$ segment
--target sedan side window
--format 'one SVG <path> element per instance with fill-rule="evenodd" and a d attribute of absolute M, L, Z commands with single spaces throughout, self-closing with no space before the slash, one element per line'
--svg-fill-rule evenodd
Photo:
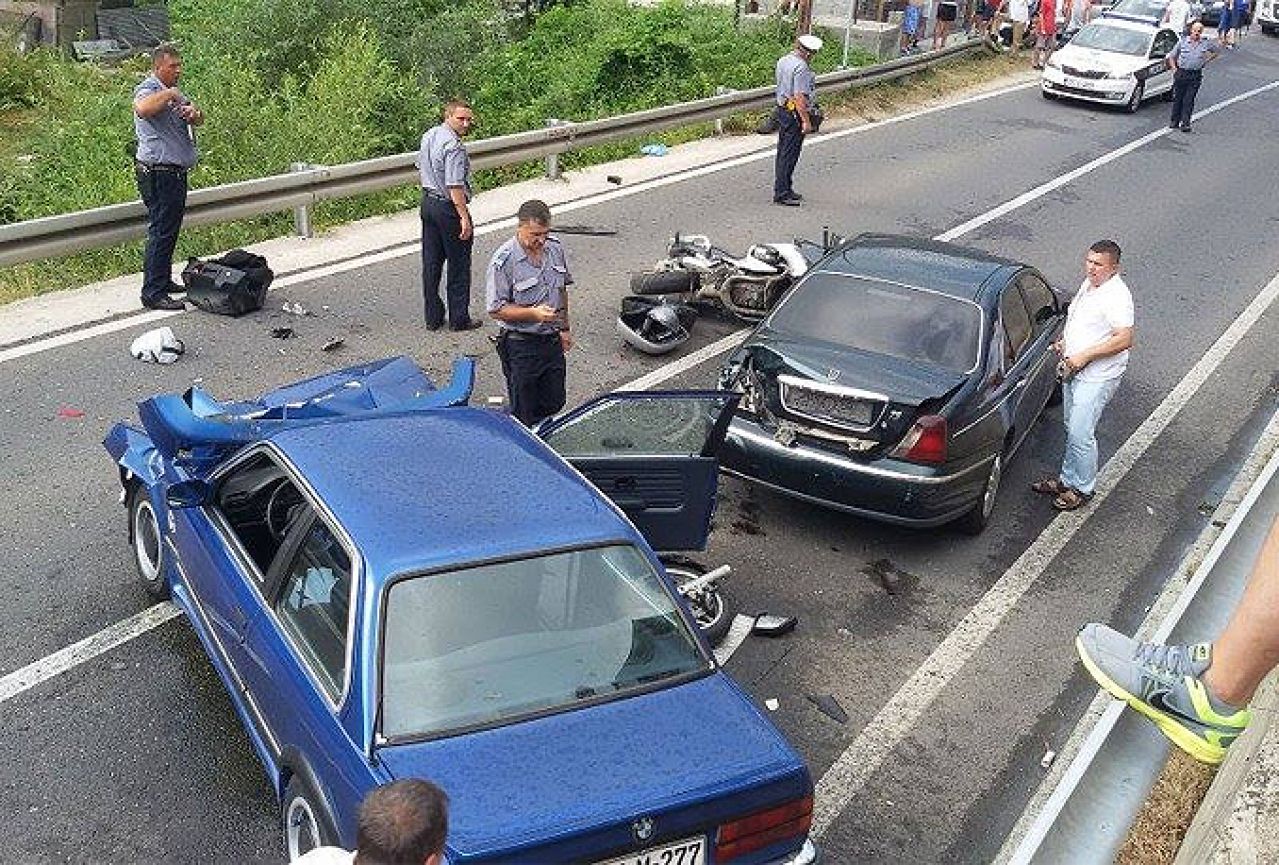
<path fill-rule="evenodd" d="M 1012 283 L 1005 288 L 1000 300 L 1000 319 L 1009 340 L 1011 353 L 1014 358 L 1019 356 L 1029 340 L 1031 332 L 1031 323 L 1026 308 L 1016 284 Z"/>
<path fill-rule="evenodd" d="M 1024 273 L 1019 281 L 1035 334 L 1040 334 L 1051 324 L 1058 311 L 1058 307 L 1056 297 L 1051 288 L 1039 277 Z"/>
<path fill-rule="evenodd" d="M 346 652 L 352 580 L 350 557 L 324 521 L 316 519 L 309 529 L 283 581 L 275 607 L 285 630 L 292 636 L 305 661 L 330 697 L 336 701 L 341 694 L 346 670 Z"/>
<path fill-rule="evenodd" d="M 268 572 L 289 528 L 303 515 L 310 512 L 311 508 L 286 472 L 267 453 L 259 452 L 237 466 L 218 482 L 215 505 L 244 551 L 256 566 L 259 581 Z"/>

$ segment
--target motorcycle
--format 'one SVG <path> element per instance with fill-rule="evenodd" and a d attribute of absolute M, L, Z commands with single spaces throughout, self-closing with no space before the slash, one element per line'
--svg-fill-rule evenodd
<path fill-rule="evenodd" d="M 681 596 L 685 598 L 694 616 L 699 630 L 710 645 L 715 646 L 727 636 L 737 612 L 736 605 L 721 588 L 721 582 L 729 576 L 731 568 L 728 564 L 710 570 L 695 560 L 672 553 L 659 553 L 659 557 Z"/>
<path fill-rule="evenodd" d="M 632 274 L 630 286 L 632 294 L 642 296 L 676 296 L 681 303 L 717 304 L 748 323 L 761 320 L 778 300 L 808 269 L 811 262 L 826 251 L 821 246 L 805 241 L 790 243 L 764 243 L 752 245 L 742 257 L 712 244 L 706 235 L 677 235 L 668 246 L 667 257 L 658 262 L 652 270 Z"/>

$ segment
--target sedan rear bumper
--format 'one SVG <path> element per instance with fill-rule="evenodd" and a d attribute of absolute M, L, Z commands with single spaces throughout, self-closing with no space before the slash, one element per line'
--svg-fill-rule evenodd
<path fill-rule="evenodd" d="M 916 527 L 931 527 L 955 520 L 978 504 L 985 484 L 986 470 L 993 457 L 985 458 L 957 472 L 947 472 L 931 467 L 885 458 L 869 461 L 860 461 L 802 444 L 783 445 L 756 422 L 739 416 L 732 421 L 720 455 L 721 467 L 725 472 L 803 500 L 885 522 Z"/>

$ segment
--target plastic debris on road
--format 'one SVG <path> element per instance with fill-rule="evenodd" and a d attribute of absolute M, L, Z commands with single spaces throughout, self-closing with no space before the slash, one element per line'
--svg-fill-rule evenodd
<path fill-rule="evenodd" d="M 1056 755 L 1056 752 L 1050 749 L 1045 752 L 1040 762 L 1041 768 L 1046 769 L 1050 767 L 1054 760 Z"/>
<path fill-rule="evenodd" d="M 666 145 L 659 143 L 644 144 L 639 150 L 643 155 L 660 157 L 665 156 L 670 152 Z"/>
<path fill-rule="evenodd" d="M 287 302 L 282 305 L 281 309 L 285 312 L 300 316 L 309 316 L 313 314 L 301 304 L 297 302 Z"/>
<path fill-rule="evenodd" d="M 770 711 L 777 711 L 780 705 L 779 700 L 775 698 L 767 698 L 764 702 L 766 708 Z"/>
<path fill-rule="evenodd" d="M 290 327 L 275 327 L 270 332 L 270 337 L 277 339 L 289 339 L 295 337 L 295 331 Z"/>
<path fill-rule="evenodd" d="M 84 410 L 77 409 L 70 406 L 63 405 L 58 408 L 56 412 L 57 417 L 68 419 L 76 419 L 83 418 L 85 414 Z"/>
<path fill-rule="evenodd" d="M 783 616 L 767 613 L 761 613 L 756 618 L 752 629 L 753 633 L 760 636 L 775 637 L 787 634 L 794 630 L 797 625 L 797 616 Z"/>
<path fill-rule="evenodd" d="M 185 344 L 176 337 L 171 327 L 163 326 L 148 331 L 140 335 L 131 343 L 129 351 L 135 359 L 145 362 L 165 365 L 175 363 L 185 352 Z"/>
<path fill-rule="evenodd" d="M 326 352 L 333 352 L 343 347 L 345 343 L 344 338 L 333 338 L 328 341 L 321 347 L 321 351 Z"/>
<path fill-rule="evenodd" d="M 846 724 L 848 720 L 848 715 L 833 695 L 827 694 L 816 694 L 805 692 L 804 696 L 824 714 L 841 724 Z"/>

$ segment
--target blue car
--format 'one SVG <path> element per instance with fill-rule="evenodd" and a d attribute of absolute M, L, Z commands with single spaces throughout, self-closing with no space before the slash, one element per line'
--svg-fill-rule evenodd
<path fill-rule="evenodd" d="M 468 406 L 474 364 L 459 360 L 449 385 L 438 389 L 411 360 L 399 357 L 318 376 L 244 403 L 221 403 L 199 389 L 140 403 L 141 428 L 118 423 L 104 443 L 118 465 L 134 558 L 148 589 L 180 606 L 221 678 L 278 795 L 284 844 L 290 859 L 322 843 L 354 848 L 357 804 L 373 786 L 399 778 L 426 777 L 443 786 L 452 800 L 448 863 L 609 863 L 615 865 L 813 862 L 811 777 L 800 757 L 715 661 L 653 549 L 693 549 L 704 543 L 715 494 L 716 449 L 736 400 L 713 392 L 621 393 L 604 396 L 531 433 L 503 413 Z"/>

